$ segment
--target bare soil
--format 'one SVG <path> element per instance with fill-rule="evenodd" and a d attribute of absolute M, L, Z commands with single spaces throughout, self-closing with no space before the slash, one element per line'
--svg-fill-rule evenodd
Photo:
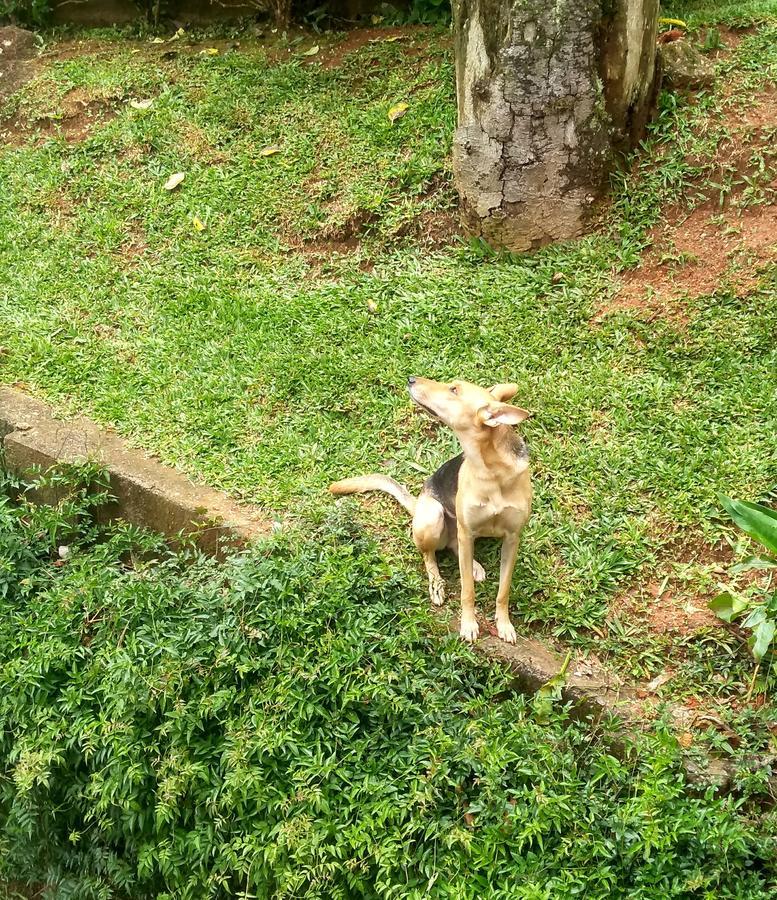
<path fill-rule="evenodd" d="M 60 134 L 69 144 L 79 143 L 87 138 L 95 124 L 106 122 L 115 116 L 119 98 L 92 97 L 85 90 L 78 88 L 72 90 L 65 96 L 61 111 L 32 119 L 19 115 L 5 122 L 0 122 L 0 140 L 13 146 L 18 146 L 34 135 L 39 142 Z"/>
<path fill-rule="evenodd" d="M 342 65 L 348 55 L 372 43 L 391 42 L 402 42 L 407 49 L 407 55 L 416 56 L 424 49 L 414 43 L 414 38 L 428 33 L 428 26 L 417 25 L 409 26 L 362 28 L 350 30 L 340 42 L 323 51 L 321 55 L 322 68 L 333 69 Z"/>
<path fill-rule="evenodd" d="M 723 289 L 742 297 L 754 288 L 765 265 L 777 259 L 777 179 L 766 181 L 760 168 L 764 158 L 774 166 L 777 154 L 777 86 L 769 85 L 745 108 L 731 104 L 722 119 L 729 138 L 719 146 L 712 168 L 707 167 L 699 179 L 699 193 L 706 194 L 691 210 L 681 202 L 667 210 L 663 220 L 650 234 L 651 244 L 638 267 L 623 274 L 617 294 L 598 309 L 593 319 L 594 324 L 616 311 L 632 311 L 646 320 L 662 319 L 682 328 L 691 320 L 694 310 L 693 299 Z M 727 190 L 720 192 L 709 184 L 727 185 Z"/>

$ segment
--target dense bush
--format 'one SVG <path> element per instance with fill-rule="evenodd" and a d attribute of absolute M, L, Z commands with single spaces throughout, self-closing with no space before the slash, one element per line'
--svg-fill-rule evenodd
<path fill-rule="evenodd" d="M 282 25 L 291 19 L 310 22 L 333 20 L 342 23 L 344 14 L 348 20 L 352 19 L 348 4 L 340 0 L 324 3 L 313 0 L 255 0 L 256 13 L 260 16 L 270 15 Z M 398 0 L 393 4 L 376 1 L 365 6 L 364 13 L 372 11 L 388 23 L 419 23 L 428 24 L 449 21 L 451 12 L 449 0 Z M 53 0 L 0 0 L 0 24 L 4 21 L 30 26 L 43 26 L 49 24 L 54 8 Z M 160 25 L 172 19 L 186 19 L 186 2 L 150 0 L 135 0 L 139 17 L 154 25 Z M 216 14 L 214 22 L 219 21 Z"/>
<path fill-rule="evenodd" d="M 425 608 L 399 576 L 387 572 L 372 543 L 342 520 L 331 522 L 311 538 L 290 535 L 222 565 L 187 554 L 167 554 L 155 540 L 126 528 L 101 530 L 90 525 L 92 503 L 82 484 L 57 510 L 36 509 L 13 499 L 13 485 L 5 481 L 0 514 L 0 877 L 46 883 L 56 898 L 354 897 L 535 898 L 767 897 L 774 882 L 774 847 L 764 828 L 738 818 L 734 802 L 686 797 L 670 742 L 657 741 L 626 764 L 616 760 L 590 731 L 559 718 L 541 727 L 523 701 L 510 693 L 507 675 L 478 661 L 458 640 L 431 636 Z"/>
<path fill-rule="evenodd" d="M 0 0 L 0 25 L 7 21 L 15 24 L 36 26 L 45 25 L 51 15 L 53 7 L 52 0 Z"/>

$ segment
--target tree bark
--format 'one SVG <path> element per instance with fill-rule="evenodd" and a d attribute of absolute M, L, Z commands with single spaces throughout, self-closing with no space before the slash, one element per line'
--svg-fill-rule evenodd
<path fill-rule="evenodd" d="M 454 170 L 465 227 L 494 246 L 520 252 L 582 234 L 596 200 L 602 196 L 615 153 L 633 146 L 642 137 L 656 100 L 655 60 L 658 0 L 481 0 L 453 0 L 458 112 L 458 125 L 454 139 Z"/>

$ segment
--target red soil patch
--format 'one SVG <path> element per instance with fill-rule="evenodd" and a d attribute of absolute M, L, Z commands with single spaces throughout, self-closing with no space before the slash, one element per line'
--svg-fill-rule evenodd
<path fill-rule="evenodd" d="M 679 538 L 665 545 L 662 554 L 664 562 L 662 569 L 666 576 L 664 582 L 653 581 L 635 586 L 614 599 L 610 607 L 609 616 L 640 620 L 654 634 L 687 637 L 707 629 L 723 627 L 723 623 L 706 605 L 718 591 L 714 589 L 702 597 L 684 584 L 680 570 L 691 566 L 711 572 L 715 578 L 724 577 L 734 561 L 731 549 L 724 541 L 713 545 L 697 539 Z"/>
<path fill-rule="evenodd" d="M 428 33 L 428 26 L 416 25 L 412 26 L 363 28 L 350 31 L 341 42 L 323 51 L 320 57 L 322 61 L 322 68 L 331 69 L 339 67 L 348 55 L 355 52 L 371 43 L 408 41 L 420 34 Z M 417 53 L 417 48 L 408 48 L 410 56 Z"/>
<path fill-rule="evenodd" d="M 113 104 L 118 98 L 94 98 L 82 89 L 78 88 L 69 92 L 62 102 L 62 110 L 29 121 L 20 116 L 9 122 L 0 124 L 0 137 L 13 146 L 17 146 L 34 134 L 41 140 L 61 134 L 68 143 L 78 143 L 86 138 L 95 124 L 107 121 L 116 115 Z"/>
<path fill-rule="evenodd" d="M 713 52 L 713 57 L 723 54 L 729 51 L 736 49 L 746 36 L 755 32 L 755 28 L 748 28 L 736 29 L 723 26 L 718 26 L 718 30 L 723 44 L 725 45 L 725 49 L 718 50 Z"/>
<path fill-rule="evenodd" d="M 623 276 L 618 294 L 598 310 L 594 321 L 619 310 L 634 310 L 650 319 L 661 318 L 682 325 L 689 321 L 689 311 L 683 300 L 712 293 L 722 286 L 730 287 L 739 297 L 748 294 L 757 283 L 760 265 L 774 259 L 777 245 L 777 205 L 760 206 L 715 213 L 706 205 L 673 222 L 668 222 L 654 233 L 653 247 L 645 254 L 641 265 Z"/>
<path fill-rule="evenodd" d="M 649 320 L 661 318 L 680 326 L 687 324 L 691 315 L 685 299 L 707 295 L 724 286 L 741 297 L 750 292 L 758 281 L 763 265 L 777 258 L 777 177 L 769 181 L 769 166 L 773 172 L 777 156 L 777 88 L 770 86 L 752 99 L 751 105 L 745 108 L 730 104 L 723 121 L 729 136 L 719 146 L 712 170 L 708 168 L 700 178 L 699 191 L 706 191 L 709 199 L 690 211 L 679 205 L 669 209 L 662 224 L 653 229 L 650 249 L 646 251 L 640 266 L 622 275 L 619 292 L 598 309 L 593 323 L 616 311 L 632 311 Z M 731 184 L 722 204 L 714 194 L 716 184 Z M 744 191 L 759 191 L 762 202 L 756 204 Z M 762 159 L 767 161 L 766 176 L 760 169 Z"/>
<path fill-rule="evenodd" d="M 710 597 L 695 602 L 690 599 L 682 599 L 665 590 L 660 594 L 660 584 L 648 583 L 647 592 L 654 599 L 647 606 L 647 621 L 651 630 L 657 633 L 674 633 L 682 636 L 691 635 L 705 629 L 722 627 L 722 622 L 706 605 Z"/>
<path fill-rule="evenodd" d="M 707 607 L 707 601 L 713 597 L 697 598 L 685 597 L 673 591 L 681 589 L 671 583 L 650 582 L 645 586 L 634 588 L 614 599 L 611 605 L 608 617 L 641 621 L 649 632 L 660 635 L 672 635 L 680 637 L 692 636 L 703 630 L 723 627 L 723 623 Z"/>

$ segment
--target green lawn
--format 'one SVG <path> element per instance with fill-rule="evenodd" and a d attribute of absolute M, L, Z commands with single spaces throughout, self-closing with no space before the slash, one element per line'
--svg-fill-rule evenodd
<path fill-rule="evenodd" d="M 682 298 L 682 320 L 628 309 L 591 321 L 616 291 L 619 272 L 636 264 L 662 214 L 722 193 L 750 206 L 772 202 L 776 163 L 763 129 L 751 137 L 760 161 L 744 190 L 741 173 L 721 178 L 715 153 L 730 131 L 726 110 L 747 108 L 777 77 L 777 18 L 773 2 L 735 4 L 761 23 L 720 61 L 719 88 L 690 102 L 667 95 L 652 135 L 627 174 L 615 177 L 613 200 L 597 232 L 581 241 L 517 258 L 501 257 L 451 237 L 446 247 L 426 237 L 447 229 L 452 205 L 450 142 L 455 117 L 452 67 L 446 31 L 429 30 L 400 41 L 368 43 L 330 68 L 332 36 L 308 37 L 291 47 L 244 38 L 236 50 L 220 40 L 218 56 L 203 53 L 212 43 L 154 45 L 104 33 L 77 55 L 48 57 L 37 78 L 4 104 L 4 118 L 28 124 L 0 153 L 0 378 L 50 400 L 63 412 L 85 411 L 160 458 L 278 516 L 318 522 L 332 504 L 325 487 L 332 479 L 372 470 L 385 471 L 413 486 L 456 449 L 452 435 L 414 414 L 403 386 L 409 374 L 520 384 L 517 402 L 535 413 L 524 429 L 535 461 L 536 507 L 516 573 L 513 604 L 516 624 L 594 650 L 630 675 L 656 674 L 670 649 L 699 690 L 729 689 L 706 678 L 730 669 L 737 684 L 748 666 L 737 639 L 721 633 L 683 649 L 607 613 L 615 596 L 680 570 L 690 590 L 715 590 L 710 566 L 689 561 L 688 545 L 707 545 L 721 536 L 716 492 L 761 499 L 777 486 L 777 268 L 760 268 L 744 295 L 724 276 L 713 294 Z M 362 518 L 383 526 L 385 551 L 393 564 L 417 573 L 401 512 L 380 503 Z M 683 4 L 672 11 L 701 22 L 731 19 L 733 5 Z M 409 104 L 406 115 L 391 125 L 387 110 L 400 100 Z M 161 187 L 174 172 L 187 173 L 173 193 Z M 153 98 L 150 109 L 134 109 L 131 99 Z"/>

